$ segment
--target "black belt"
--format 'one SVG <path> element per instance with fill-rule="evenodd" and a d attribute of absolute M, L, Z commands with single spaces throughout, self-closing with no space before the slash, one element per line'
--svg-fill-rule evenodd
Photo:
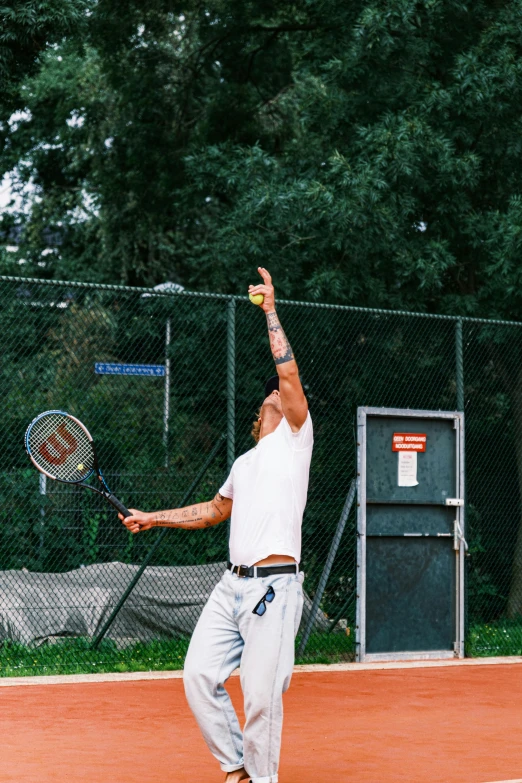
<path fill-rule="evenodd" d="M 229 562 L 227 564 L 228 571 L 229 570 L 241 577 L 248 577 L 252 578 L 256 577 L 262 577 L 279 574 L 291 573 L 296 574 L 299 572 L 299 568 L 298 564 L 292 564 L 276 566 L 253 566 L 249 567 L 242 565 L 236 566 Z"/>

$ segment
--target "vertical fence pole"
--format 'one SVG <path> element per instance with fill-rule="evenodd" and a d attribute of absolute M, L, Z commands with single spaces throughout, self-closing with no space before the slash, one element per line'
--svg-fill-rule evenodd
<path fill-rule="evenodd" d="M 464 558 L 463 544 L 460 540 L 459 550 L 456 554 L 456 573 L 460 586 L 457 596 L 457 616 L 460 616 L 459 623 L 460 631 L 459 636 L 460 645 L 459 654 L 464 656 L 464 644 L 466 633 L 466 619 L 468 615 L 468 594 L 466 572 L 467 563 Z M 456 323 L 456 385 L 457 407 L 458 412 L 464 412 L 465 403 L 464 394 L 464 374 L 463 351 L 463 321 L 459 317 Z M 464 465 L 460 464 L 459 484 L 463 484 Z M 462 530 L 464 530 L 464 509 L 461 509 Z M 464 452 L 462 448 L 460 458 L 464 459 Z M 462 486 L 459 490 L 459 496 L 462 491 Z M 460 436 L 463 437 L 463 431 Z"/>
<path fill-rule="evenodd" d="M 464 411 L 464 376 L 463 353 L 463 328 L 462 319 L 458 318 L 456 322 L 455 337 L 456 359 L 456 386 L 457 408 L 458 411 Z"/>
<path fill-rule="evenodd" d="M 42 497 L 42 503 L 40 507 L 40 519 L 39 542 L 38 560 L 40 564 L 40 568 L 42 568 L 42 562 L 44 546 L 45 530 L 45 517 L 46 513 L 45 506 L 45 501 Z M 39 492 L 41 496 L 46 496 L 47 492 L 46 485 L 46 475 L 41 473 L 39 475 Z"/>
<path fill-rule="evenodd" d="M 230 299 L 228 303 L 227 318 L 227 463 L 229 472 L 235 459 L 235 399 L 236 395 L 235 384 L 235 364 L 236 360 L 235 339 L 235 317 L 236 303 L 234 299 Z"/>
<path fill-rule="evenodd" d="M 163 425 L 163 438 L 165 453 L 165 468 L 168 468 L 169 462 L 168 444 L 169 436 L 170 399 L 170 357 L 169 353 L 171 338 L 171 320 L 169 316 L 166 322 L 165 341 L 165 379 L 164 402 Z"/>

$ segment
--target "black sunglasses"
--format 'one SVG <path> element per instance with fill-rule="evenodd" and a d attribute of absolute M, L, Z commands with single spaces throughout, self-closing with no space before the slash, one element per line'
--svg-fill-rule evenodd
<path fill-rule="evenodd" d="M 266 611 L 266 603 L 272 602 L 275 597 L 275 592 L 272 586 L 269 587 L 266 593 L 256 605 L 252 611 L 252 613 L 256 614 L 259 616 L 263 616 Z"/>

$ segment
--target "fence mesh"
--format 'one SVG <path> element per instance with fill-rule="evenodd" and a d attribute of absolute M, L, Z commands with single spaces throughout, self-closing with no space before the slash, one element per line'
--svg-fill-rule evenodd
<path fill-rule="evenodd" d="M 46 480 L 31 467 L 23 447 L 23 433 L 34 416 L 46 409 L 63 409 L 84 420 L 95 438 L 102 467 L 112 491 L 131 508 L 156 509 L 209 499 L 219 488 L 234 457 L 251 447 L 250 427 L 262 398 L 263 381 L 274 372 L 263 315 L 245 299 L 185 293 L 162 294 L 136 289 L 0 278 L 0 318 L 4 347 L 1 360 L 1 379 L 0 554 L 0 674 L 181 666 L 193 625 L 227 558 L 227 524 L 203 531 L 155 530 L 135 536 L 129 535 L 109 506 L 92 493 Z M 355 409 L 361 405 L 450 410 L 458 408 L 457 369 L 458 328 L 462 335 L 466 424 L 467 532 L 467 653 L 475 656 L 522 653 L 522 538 L 520 491 L 522 476 L 522 329 L 516 324 L 284 302 L 277 309 L 297 357 L 314 422 L 315 442 L 308 501 L 303 524 L 303 566 L 307 599 L 299 643 L 356 468 Z M 354 503 L 304 651 L 299 652 L 303 661 L 353 660 L 354 653 L 356 536 Z M 159 365 L 155 375 L 98 374 L 96 363 Z M 121 607 L 120 599 L 145 562 L 147 567 Z"/>

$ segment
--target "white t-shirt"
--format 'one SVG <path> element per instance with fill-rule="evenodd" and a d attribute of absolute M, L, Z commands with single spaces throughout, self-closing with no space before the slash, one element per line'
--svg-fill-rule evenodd
<path fill-rule="evenodd" d="M 309 473 L 313 444 L 313 428 L 310 413 L 298 433 L 293 433 L 290 426 L 284 417 L 274 432 L 263 437 L 255 447 L 241 456 L 234 462 L 230 475 L 219 491 L 223 496 L 233 499 L 230 533 L 230 559 L 233 564 L 249 566 L 273 554 L 289 555 L 299 562 L 301 551 L 301 525 L 307 497 Z"/>

